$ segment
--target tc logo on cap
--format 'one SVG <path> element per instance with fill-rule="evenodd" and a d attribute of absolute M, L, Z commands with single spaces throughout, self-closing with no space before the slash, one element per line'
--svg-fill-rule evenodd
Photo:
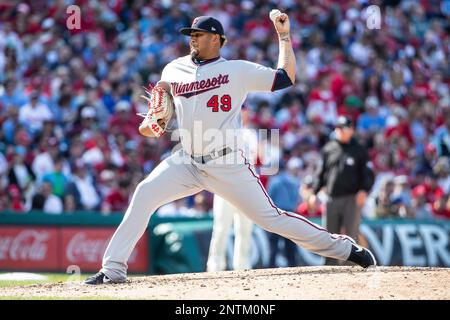
<path fill-rule="evenodd" d="M 180 29 L 180 33 L 184 34 L 185 35 L 190 36 L 191 32 L 196 31 L 201 31 L 208 32 L 221 35 L 224 35 L 224 32 L 222 24 L 216 19 L 212 17 L 208 16 L 199 16 L 201 17 L 196 17 L 193 21 L 192 26 L 189 28 L 184 28 Z"/>

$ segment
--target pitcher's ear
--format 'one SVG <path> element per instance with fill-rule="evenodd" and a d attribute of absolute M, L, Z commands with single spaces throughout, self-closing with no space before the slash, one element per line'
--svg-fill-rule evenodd
<path fill-rule="evenodd" d="M 227 40 L 225 36 L 223 35 L 221 36 L 220 37 L 220 47 L 222 48 L 227 42 Z"/>

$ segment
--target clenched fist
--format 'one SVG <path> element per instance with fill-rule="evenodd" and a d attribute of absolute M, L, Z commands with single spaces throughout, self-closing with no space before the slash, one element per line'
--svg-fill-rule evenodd
<path fill-rule="evenodd" d="M 270 12 L 270 17 L 278 34 L 285 33 L 289 33 L 290 31 L 290 24 L 288 15 L 284 13 L 282 13 L 278 10 L 275 9 Z"/>

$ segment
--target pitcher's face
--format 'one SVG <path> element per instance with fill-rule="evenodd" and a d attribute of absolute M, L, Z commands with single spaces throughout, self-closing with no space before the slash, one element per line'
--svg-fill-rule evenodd
<path fill-rule="evenodd" d="M 203 59 L 209 56 L 211 51 L 214 47 L 218 37 L 218 35 L 206 32 L 198 31 L 193 31 L 190 35 L 190 53 L 193 58 L 199 59 Z"/>

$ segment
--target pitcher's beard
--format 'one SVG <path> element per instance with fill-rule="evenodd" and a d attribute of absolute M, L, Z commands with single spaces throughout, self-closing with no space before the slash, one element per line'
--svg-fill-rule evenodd
<path fill-rule="evenodd" d="M 197 59 L 199 54 L 199 53 L 198 49 L 193 48 L 193 50 L 192 48 L 190 54 L 192 58 Z"/>

